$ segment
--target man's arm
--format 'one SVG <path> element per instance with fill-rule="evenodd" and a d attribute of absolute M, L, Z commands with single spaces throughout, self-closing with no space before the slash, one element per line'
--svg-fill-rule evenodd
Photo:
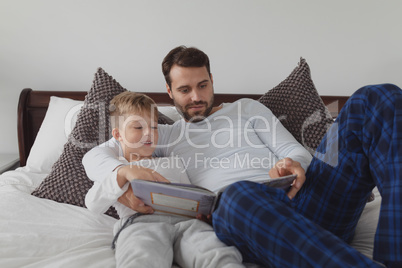
<path fill-rule="evenodd" d="M 300 189 L 304 183 L 306 178 L 305 176 L 305 172 L 312 159 L 311 155 L 293 136 L 280 122 L 272 113 L 269 109 L 256 101 L 254 108 L 255 110 L 255 114 L 260 115 L 254 122 L 254 129 L 261 140 L 275 155 L 279 160 L 268 173 L 271 178 L 275 178 L 292 174 L 297 174 L 297 177 L 292 187 L 288 193 L 288 197 L 292 199 Z M 269 128 L 269 132 L 263 131 L 258 130 L 265 130 Z"/>

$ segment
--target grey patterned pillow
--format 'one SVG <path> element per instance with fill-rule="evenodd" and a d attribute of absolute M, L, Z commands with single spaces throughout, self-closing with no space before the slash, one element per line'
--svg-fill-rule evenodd
<path fill-rule="evenodd" d="M 258 100 L 270 109 L 276 117 L 278 117 L 286 129 L 313 155 L 319 144 L 326 132 L 333 122 L 332 118 L 327 108 L 324 104 L 317 91 L 312 80 L 309 67 L 305 59 L 301 58 L 299 64 L 288 77 L 277 86 L 269 91 Z"/>
<path fill-rule="evenodd" d="M 110 138 L 109 119 L 109 101 L 116 95 L 126 90 L 100 67 L 96 72 L 93 84 L 86 97 L 82 108 L 77 118 L 76 124 L 69 137 L 68 141 L 65 145 L 62 154 L 53 166 L 50 174 L 44 180 L 37 189 L 33 191 L 32 195 L 42 198 L 50 199 L 59 202 L 85 207 L 84 201 L 86 193 L 92 186 L 93 182 L 87 177 L 83 166 L 81 162 L 85 153 L 95 146 L 104 142 Z M 111 216 L 118 218 L 116 211 L 112 208 L 105 213 Z"/>
<path fill-rule="evenodd" d="M 100 67 L 96 72 L 92 86 L 85 99 L 84 104 L 77 118 L 76 124 L 69 137 L 68 142 L 64 145 L 64 149 L 60 157 L 53 166 L 51 172 L 31 195 L 73 205 L 85 207 L 85 195 L 94 183 L 86 175 L 82 162 L 82 158 L 86 152 L 97 145 L 103 143 L 111 138 L 111 133 L 109 121 L 109 103 L 114 96 L 126 90 Z M 170 124 L 174 123 L 172 120 L 159 112 L 158 124 Z M 117 212 L 112 206 L 106 213 L 107 215 L 118 218 Z"/>

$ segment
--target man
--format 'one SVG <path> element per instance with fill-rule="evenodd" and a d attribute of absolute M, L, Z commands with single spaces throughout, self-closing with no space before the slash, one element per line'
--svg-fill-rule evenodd
<path fill-rule="evenodd" d="M 332 126 L 317 149 L 318 154 L 314 157 L 306 172 L 306 182 L 295 198 L 291 202 L 280 192 L 253 183 L 243 182 L 231 185 L 222 196 L 218 210 L 213 214 L 214 228 L 219 238 L 229 245 L 236 245 L 249 262 L 254 260 L 277 267 L 383 267 L 377 263 L 363 257 L 347 244 L 353 237 L 356 225 L 364 207 L 368 196 L 373 187 L 377 186 L 382 197 L 380 216 L 375 239 L 373 258 L 389 267 L 402 267 L 402 98 L 402 90 L 395 85 L 385 84 L 364 87 L 355 92 L 348 101 L 337 118 L 337 123 Z M 335 167 L 326 163 L 333 163 L 339 161 Z"/>
<path fill-rule="evenodd" d="M 401 219 L 398 204 L 397 193 L 401 188 L 396 170 L 402 165 L 394 164 L 383 180 L 390 178 L 391 185 L 396 185 L 396 193 L 387 185 L 387 192 L 383 192 L 382 184 L 370 174 L 369 170 L 374 173 L 377 168 L 384 170 L 380 162 L 388 158 L 383 145 L 397 138 L 397 132 L 402 133 L 400 107 L 394 107 L 398 102 L 395 98 L 401 98 L 400 89 L 390 85 L 361 89 L 351 100 L 339 117 L 339 135 L 334 128 L 326 137 L 329 141 L 338 135 L 346 142 L 341 143 L 339 165 L 328 169 L 327 160 L 315 158 L 309 167 L 310 155 L 275 119 L 270 111 L 256 102 L 244 100 L 234 104 L 213 108 L 213 80 L 209 67 L 208 56 L 194 48 L 179 47 L 172 50 L 165 58 L 162 65 L 168 93 L 185 120 L 172 126 L 160 127 L 161 146 L 156 150 L 158 156 L 173 154 L 189 159 L 187 169 L 190 180 L 197 185 L 206 185 L 216 191 L 222 187 L 232 184 L 225 192 L 213 216 L 214 228 L 219 238 L 228 244 L 239 248 L 245 260 L 275 267 L 335 266 L 374 267 L 379 265 L 361 254 L 346 244 L 351 238 L 367 197 L 374 186 L 378 186 L 383 198 L 391 197 L 389 209 L 394 209 L 392 214 L 384 216 L 386 225 L 388 219 L 398 219 L 389 229 L 385 225 L 376 241 L 387 246 L 382 252 L 377 244 L 374 257 L 381 262 L 391 265 L 400 261 Z M 236 182 L 241 180 L 256 181 L 268 176 L 275 177 L 290 174 L 298 174 L 297 179 L 288 193 L 250 182 Z M 269 155 L 270 165 L 261 165 L 256 168 L 241 168 L 233 166 L 237 158 L 265 159 Z M 89 152 L 93 159 L 105 159 L 111 164 L 116 158 L 116 149 L 110 148 L 102 149 L 98 147 Z M 145 213 L 153 211 L 128 192 L 121 202 L 132 208 Z M 221 164 L 229 162 L 228 168 L 212 168 L 200 165 L 195 153 L 200 153 L 207 162 L 216 155 Z M 372 138 L 370 132 L 385 130 L 392 124 L 399 128 L 382 140 L 376 151 L 378 135 Z M 134 176 L 158 176 L 150 170 L 130 170 Z M 395 114 L 395 122 L 388 125 L 369 124 L 370 119 L 378 118 L 381 123 L 393 120 Z M 100 170 L 101 161 L 95 161 L 87 165 L 90 171 Z M 385 115 L 378 116 L 377 109 L 384 109 L 384 102 L 392 106 Z M 400 162 L 401 148 L 394 147 L 392 158 Z M 380 99 L 377 95 L 386 100 L 374 106 L 366 104 Z M 376 116 L 369 116 L 365 113 L 372 107 Z M 369 164 L 377 159 L 380 163 L 373 168 Z M 324 140 L 319 150 L 332 150 L 337 148 L 324 148 Z M 107 167 L 115 169 L 119 162 L 115 162 Z M 252 124 L 246 124 L 250 121 L 243 117 L 252 117 Z M 305 181 L 307 166 L 307 184 L 301 188 Z M 252 136 L 244 134 L 249 130 Z M 232 117 L 235 110 L 240 112 Z M 239 122 L 235 126 L 229 122 Z M 253 119 L 254 114 L 261 115 Z M 229 118 L 225 124 L 225 116 Z"/>
<path fill-rule="evenodd" d="M 162 64 L 162 70 L 165 76 L 167 91 L 185 120 L 172 126 L 159 125 L 159 140 L 155 155 L 159 156 L 178 155 L 185 158 L 190 179 L 195 184 L 206 187 L 216 192 L 223 187 L 240 180 L 265 180 L 269 171 L 271 178 L 291 174 L 298 174 L 297 178 L 291 190 L 287 194 L 292 199 L 305 181 L 305 171 L 312 157 L 280 123 L 266 107 L 256 101 L 246 100 L 247 103 L 238 102 L 228 108 L 234 120 L 226 120 L 222 118 L 212 118 L 208 117 L 221 110 L 222 106 L 212 107 L 214 98 L 213 79 L 210 69 L 208 56 L 203 52 L 195 48 L 178 47 L 169 52 Z M 122 164 L 118 157 L 119 147 L 113 139 L 100 147 L 96 147 L 84 156 L 83 162 L 89 177 L 96 179 L 101 177 Z M 119 169 L 117 175 L 135 177 L 145 177 L 157 180 L 162 180 L 160 174 L 149 169 L 132 167 Z M 131 190 L 119 201 L 139 212 L 146 213 L 153 213 L 152 208 L 144 205 L 142 201 L 133 196 Z M 247 164 L 251 147 L 263 147 L 254 149 L 252 160 L 264 159 L 257 167 L 253 166 L 253 174 L 242 167 Z M 219 168 L 206 168 L 201 162 L 205 160 L 215 161 L 218 154 L 222 154 L 222 162 L 218 163 Z M 254 137 L 248 137 L 248 134 L 237 136 L 239 131 L 243 133 L 243 128 L 256 121 Z M 286 169 L 271 169 L 278 160 L 286 158 L 287 164 Z M 231 176 L 227 176 L 222 180 L 215 180 L 216 172 L 232 172 Z M 218 129 L 214 132 L 207 126 L 202 126 L 203 122 L 209 124 Z M 198 132 L 199 142 L 190 137 Z M 232 123 L 238 125 L 239 129 L 234 132 Z M 271 133 L 266 133 L 267 125 L 272 127 Z M 246 112 L 238 113 L 239 109 L 250 109 Z M 224 163 L 224 161 L 236 163 L 236 166 Z M 271 149 L 267 149 L 267 144 L 271 144 Z M 193 155 L 185 155 L 190 151 Z M 224 115 L 230 113 L 225 110 Z M 238 139 L 234 143 L 232 139 Z"/>

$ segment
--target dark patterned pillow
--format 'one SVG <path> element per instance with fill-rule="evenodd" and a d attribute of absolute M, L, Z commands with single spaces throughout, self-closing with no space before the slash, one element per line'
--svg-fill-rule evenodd
<path fill-rule="evenodd" d="M 158 124 L 167 124 L 171 125 L 174 124 L 174 120 L 173 120 L 167 116 L 162 113 L 158 111 Z"/>
<path fill-rule="evenodd" d="M 42 198 L 47 198 L 59 202 L 85 207 L 84 201 L 86 193 L 92 186 L 93 182 L 87 177 L 83 166 L 81 162 L 85 153 L 95 146 L 104 142 L 110 138 L 109 119 L 109 101 L 116 95 L 126 90 L 100 67 L 96 72 L 92 87 L 86 96 L 83 106 L 77 118 L 76 124 L 69 137 L 68 141 L 64 147 L 63 153 L 53 166 L 50 174 L 44 180 L 37 189 L 33 191 L 32 195 Z M 111 216 L 118 218 L 116 211 L 112 208 L 105 213 Z"/>
<path fill-rule="evenodd" d="M 327 108 L 324 104 L 317 91 L 312 80 L 309 67 L 305 59 L 301 58 L 299 65 L 293 71 L 288 77 L 277 86 L 269 91 L 258 100 L 270 109 L 276 117 L 278 117 L 286 129 L 313 155 L 319 144 L 326 132 L 333 122 L 332 118 Z"/>
<path fill-rule="evenodd" d="M 114 96 L 127 90 L 122 86 L 102 69 L 98 68 L 92 86 L 85 98 L 84 104 L 77 118 L 76 124 L 69 137 L 68 141 L 64 146 L 63 152 L 58 160 L 53 166 L 51 172 L 31 195 L 73 205 L 85 207 L 85 195 L 94 183 L 87 177 L 82 163 L 82 159 L 85 153 L 95 146 L 104 142 L 111 138 L 111 133 L 109 121 L 109 103 Z M 159 112 L 158 124 L 170 124 L 174 123 L 172 120 Z M 105 214 L 118 218 L 117 211 L 112 206 Z"/>

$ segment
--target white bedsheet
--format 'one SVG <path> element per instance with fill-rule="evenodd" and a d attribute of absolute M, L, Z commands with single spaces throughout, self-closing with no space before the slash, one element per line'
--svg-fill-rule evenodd
<path fill-rule="evenodd" d="M 114 251 L 110 248 L 113 237 L 112 230 L 116 220 L 105 215 L 96 215 L 84 208 L 60 203 L 31 196 L 30 193 L 45 176 L 44 174 L 33 174 L 21 169 L 18 171 L 10 172 L 0 175 L 0 267 L 115 267 Z"/>
<path fill-rule="evenodd" d="M 31 196 L 30 194 L 40 183 L 46 175 L 31 172 L 26 168 L 20 168 L 15 171 L 7 172 L 0 176 L 0 267 L 111 267 L 115 267 L 114 251 L 110 248 L 113 237 L 113 226 L 116 220 L 106 215 L 97 215 L 84 208 L 56 202 Z M 358 225 L 355 238 L 351 244 L 365 255 L 371 256 L 373 239 L 378 219 L 378 215 L 381 199 L 377 191 L 375 201 L 368 203 Z"/>

